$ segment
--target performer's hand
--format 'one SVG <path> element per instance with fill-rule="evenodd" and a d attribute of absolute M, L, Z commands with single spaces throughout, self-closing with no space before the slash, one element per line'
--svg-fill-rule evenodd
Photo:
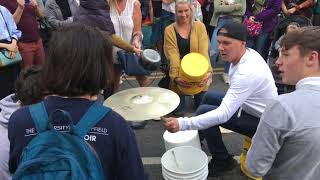
<path fill-rule="evenodd" d="M 179 131 L 179 124 L 177 118 L 170 117 L 168 118 L 162 118 L 165 127 L 169 132 L 174 133 Z"/>

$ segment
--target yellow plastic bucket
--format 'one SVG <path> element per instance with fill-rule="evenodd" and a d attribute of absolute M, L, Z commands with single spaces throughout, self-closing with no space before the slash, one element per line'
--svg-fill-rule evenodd
<path fill-rule="evenodd" d="M 247 169 L 245 161 L 246 161 L 246 156 L 249 149 L 251 145 L 251 138 L 246 136 L 245 135 L 243 142 L 243 150 L 240 156 L 240 167 L 242 172 L 248 177 L 255 180 L 262 180 L 262 177 L 255 177 L 250 174 Z"/>
<path fill-rule="evenodd" d="M 200 87 L 198 87 L 198 85 L 205 77 L 208 71 L 209 67 L 209 63 L 206 57 L 199 53 L 190 53 L 186 55 L 185 55 L 181 61 L 179 72 L 179 77 L 181 78 L 185 81 L 193 84 L 193 86 L 189 88 L 182 87 L 178 85 L 179 90 L 188 95 L 193 95 L 198 93 L 202 91 L 206 88 L 206 86 Z"/>

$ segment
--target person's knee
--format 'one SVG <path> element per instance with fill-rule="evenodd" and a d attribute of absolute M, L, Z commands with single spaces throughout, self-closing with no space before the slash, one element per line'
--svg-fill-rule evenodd
<path fill-rule="evenodd" d="M 197 108 L 196 112 L 196 116 L 197 115 L 203 114 L 217 108 L 216 106 L 204 104 L 202 105 L 201 105 Z"/>

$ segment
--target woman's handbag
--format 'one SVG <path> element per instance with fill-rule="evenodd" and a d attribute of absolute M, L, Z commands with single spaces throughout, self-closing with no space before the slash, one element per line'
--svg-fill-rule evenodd
<path fill-rule="evenodd" d="M 15 58 L 10 58 L 10 56 L 9 51 L 8 51 L 4 49 L 0 50 L 0 67 L 2 67 L 14 64 L 19 62 L 23 59 L 22 58 L 19 52 L 16 52 Z"/>
<path fill-rule="evenodd" d="M 256 37 L 260 35 L 262 28 L 262 22 L 255 21 L 251 21 L 249 18 L 245 18 L 243 22 L 244 25 L 246 26 L 248 35 L 252 37 Z"/>
<path fill-rule="evenodd" d="M 118 50 L 120 51 L 117 51 L 118 59 L 120 65 L 126 74 L 130 76 L 135 76 L 150 75 L 151 73 L 151 72 L 144 69 L 139 63 L 139 58 L 135 55 L 133 53 L 122 50 Z"/>
<path fill-rule="evenodd" d="M 8 50 L 4 49 L 0 49 L 0 67 L 3 67 L 13 64 L 20 62 L 22 59 L 21 55 L 20 54 L 18 50 L 16 53 L 15 58 L 10 58 L 10 52 Z M 10 37 L 11 39 L 11 36 L 8 26 L 2 13 L 1 8 L 0 11 L 2 18 L 3 18 L 6 25 L 7 30 Z M 12 42 L 12 39 L 11 40 Z"/>

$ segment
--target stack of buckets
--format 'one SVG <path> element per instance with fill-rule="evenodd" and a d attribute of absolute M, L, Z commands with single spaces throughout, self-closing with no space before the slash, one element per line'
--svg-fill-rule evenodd
<path fill-rule="evenodd" d="M 199 138 L 197 131 L 195 137 L 195 132 L 187 132 L 192 135 L 183 142 L 182 143 L 179 133 L 186 133 L 186 132 L 170 133 L 166 131 L 163 136 L 164 138 L 166 150 L 167 150 L 161 158 L 162 172 L 163 178 L 166 180 L 206 180 L 208 175 L 208 158 L 206 154 L 201 150 Z M 176 135 L 177 136 L 176 143 L 173 143 L 174 140 L 170 139 Z"/>

